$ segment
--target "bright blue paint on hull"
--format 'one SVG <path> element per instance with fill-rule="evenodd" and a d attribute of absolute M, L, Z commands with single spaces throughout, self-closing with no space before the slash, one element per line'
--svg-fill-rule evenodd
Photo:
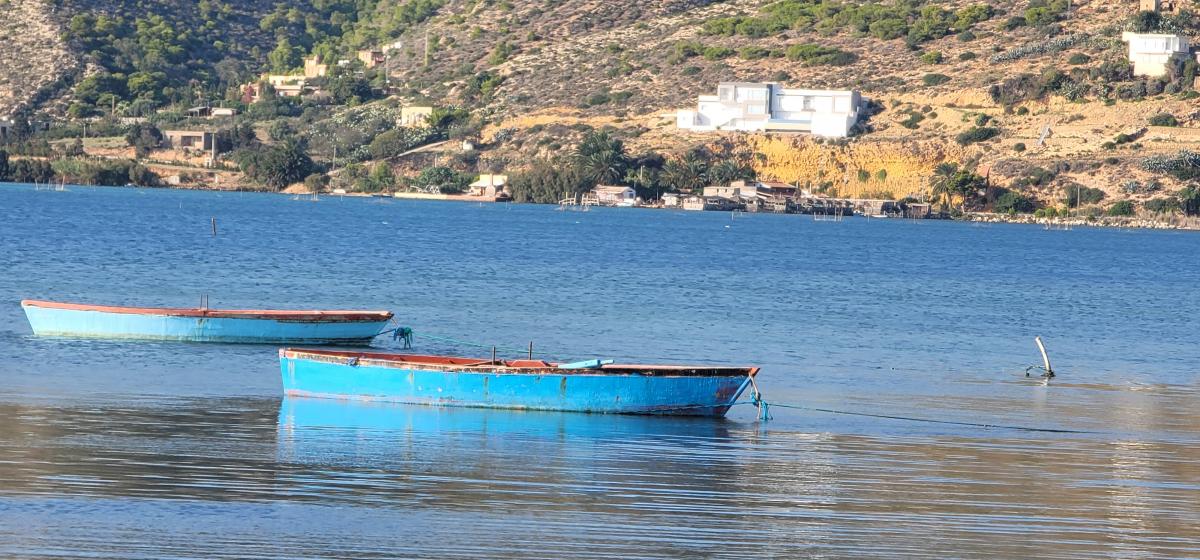
<path fill-rule="evenodd" d="M 285 394 L 291 396 L 366 400 L 428 405 L 625 414 L 665 414 L 722 417 L 751 382 L 746 375 L 711 376 L 681 376 L 598 373 L 499 373 L 492 371 L 444 371 L 352 364 L 347 360 L 339 362 L 286 357 L 281 350 L 281 373 Z"/>
<path fill-rule="evenodd" d="M 123 313 L 110 313 L 99 311 L 49 308 L 34 306 L 23 306 L 26 316 L 35 335 L 86 338 L 112 338 L 146 340 L 239 343 L 302 344 L 367 344 L 386 327 L 388 321 L 352 322 L 290 322 L 267 318 L 196 317 Z"/>

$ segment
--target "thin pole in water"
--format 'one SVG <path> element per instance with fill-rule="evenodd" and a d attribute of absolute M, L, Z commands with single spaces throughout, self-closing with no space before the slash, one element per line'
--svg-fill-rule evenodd
<path fill-rule="evenodd" d="M 1045 348 L 1040 336 L 1035 337 L 1035 341 L 1042 355 L 1043 359 L 1046 377 L 1052 377 L 1055 375 L 1053 371 Z"/>
<path fill-rule="evenodd" d="M 497 351 L 496 346 L 493 346 L 492 351 L 492 359 L 491 361 L 493 365 L 495 365 L 497 360 L 496 359 L 496 355 Z"/>
<path fill-rule="evenodd" d="M 216 237 L 217 233 L 217 225 L 215 217 L 211 217 L 211 226 L 212 236 Z"/>
<path fill-rule="evenodd" d="M 528 347 L 528 359 L 532 361 L 533 351 L 533 341 L 530 341 Z"/>

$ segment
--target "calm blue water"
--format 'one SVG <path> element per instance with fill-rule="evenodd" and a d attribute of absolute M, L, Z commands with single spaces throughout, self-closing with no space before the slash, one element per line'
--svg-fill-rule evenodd
<path fill-rule="evenodd" d="M 303 202 L 279 195 L 69 187 L 68 193 L 4 184 L 0 199 L 0 557 L 612 557 L 883 556 L 1194 557 L 1200 555 L 1200 350 L 1196 347 L 1200 234 L 1094 229 L 1049 232 L 1036 227 L 854 219 L 815 223 L 810 217 L 633 210 L 557 211 L 552 207 L 337 198 Z M 213 307 L 388 308 L 417 333 L 417 350 L 484 356 L 494 343 L 515 358 L 533 340 L 536 354 L 547 358 L 759 364 L 761 389 L 773 406 L 774 420 L 761 425 L 748 405 L 721 421 L 453 410 L 281 399 L 275 347 L 34 339 L 17 302 L 25 298 L 155 306 L 195 306 L 206 293 Z M 1033 336 L 1045 339 L 1059 377 L 1047 384 L 1024 376 L 1025 367 L 1038 362 Z M 969 423 L 1071 430 L 1084 433 L 1031 432 Z M 899 416 L 964 424 L 919 422 L 877 416 Z"/>

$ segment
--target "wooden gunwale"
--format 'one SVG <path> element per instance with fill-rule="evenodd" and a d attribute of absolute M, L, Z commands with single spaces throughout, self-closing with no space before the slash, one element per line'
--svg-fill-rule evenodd
<path fill-rule="evenodd" d="M 348 360 L 356 360 L 354 364 L 389 368 L 452 372 L 483 372 L 501 374 L 605 375 L 627 375 L 632 374 L 652 376 L 703 377 L 754 376 L 759 372 L 759 367 L 743 366 L 673 365 L 607 364 L 593 369 L 558 369 L 557 363 L 543 362 L 545 367 L 519 367 L 508 364 L 519 363 L 523 366 L 530 360 L 499 360 L 495 363 L 488 359 L 444 356 L 290 348 L 282 348 L 280 352 L 281 357 L 292 359 L 306 359 L 330 363 L 344 363 Z"/>
<path fill-rule="evenodd" d="M 58 302 L 39 300 L 21 300 L 22 306 L 79 311 L 91 311 L 104 313 L 146 315 L 178 317 L 247 319 L 256 319 L 294 322 L 373 322 L 390 320 L 394 315 L 388 311 L 321 310 L 228 310 L 197 308 L 166 308 L 111 306 Z"/>

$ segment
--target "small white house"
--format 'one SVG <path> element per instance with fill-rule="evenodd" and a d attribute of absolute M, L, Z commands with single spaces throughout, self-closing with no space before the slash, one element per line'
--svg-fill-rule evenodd
<path fill-rule="evenodd" d="M 406 106 L 401 109 L 401 113 L 398 124 L 401 126 L 422 126 L 428 124 L 429 120 L 433 113 L 433 106 Z"/>
<path fill-rule="evenodd" d="M 1187 37 L 1174 34 L 1144 33 L 1124 32 L 1121 39 L 1129 44 L 1128 58 L 1134 64 L 1134 76 L 1162 77 L 1168 73 L 1171 62 L 1175 57 L 1189 55 L 1189 43 Z"/>
<path fill-rule="evenodd" d="M 482 174 L 478 176 L 477 180 L 469 185 L 471 196 L 498 197 L 505 195 L 505 187 L 508 178 L 507 175 L 491 174 Z"/>
<path fill-rule="evenodd" d="M 635 189 L 625 186 L 610 186 L 598 185 L 592 192 L 597 204 L 604 206 L 610 206 L 631 207 L 636 204 L 636 193 Z"/>
<path fill-rule="evenodd" d="M 756 198 L 760 190 L 760 184 L 755 181 L 734 181 L 727 185 L 716 185 L 703 187 L 703 196 L 708 197 L 719 197 L 731 199 L 749 199 Z"/>
<path fill-rule="evenodd" d="M 677 112 L 677 127 L 685 130 L 708 131 L 721 130 L 754 131 L 805 132 L 824 137 L 846 137 L 858 119 L 861 102 L 860 92 L 849 90 L 812 90 L 784 88 L 777 83 L 723 82 L 718 85 L 718 95 L 699 96 L 697 110 L 685 110 Z"/>

